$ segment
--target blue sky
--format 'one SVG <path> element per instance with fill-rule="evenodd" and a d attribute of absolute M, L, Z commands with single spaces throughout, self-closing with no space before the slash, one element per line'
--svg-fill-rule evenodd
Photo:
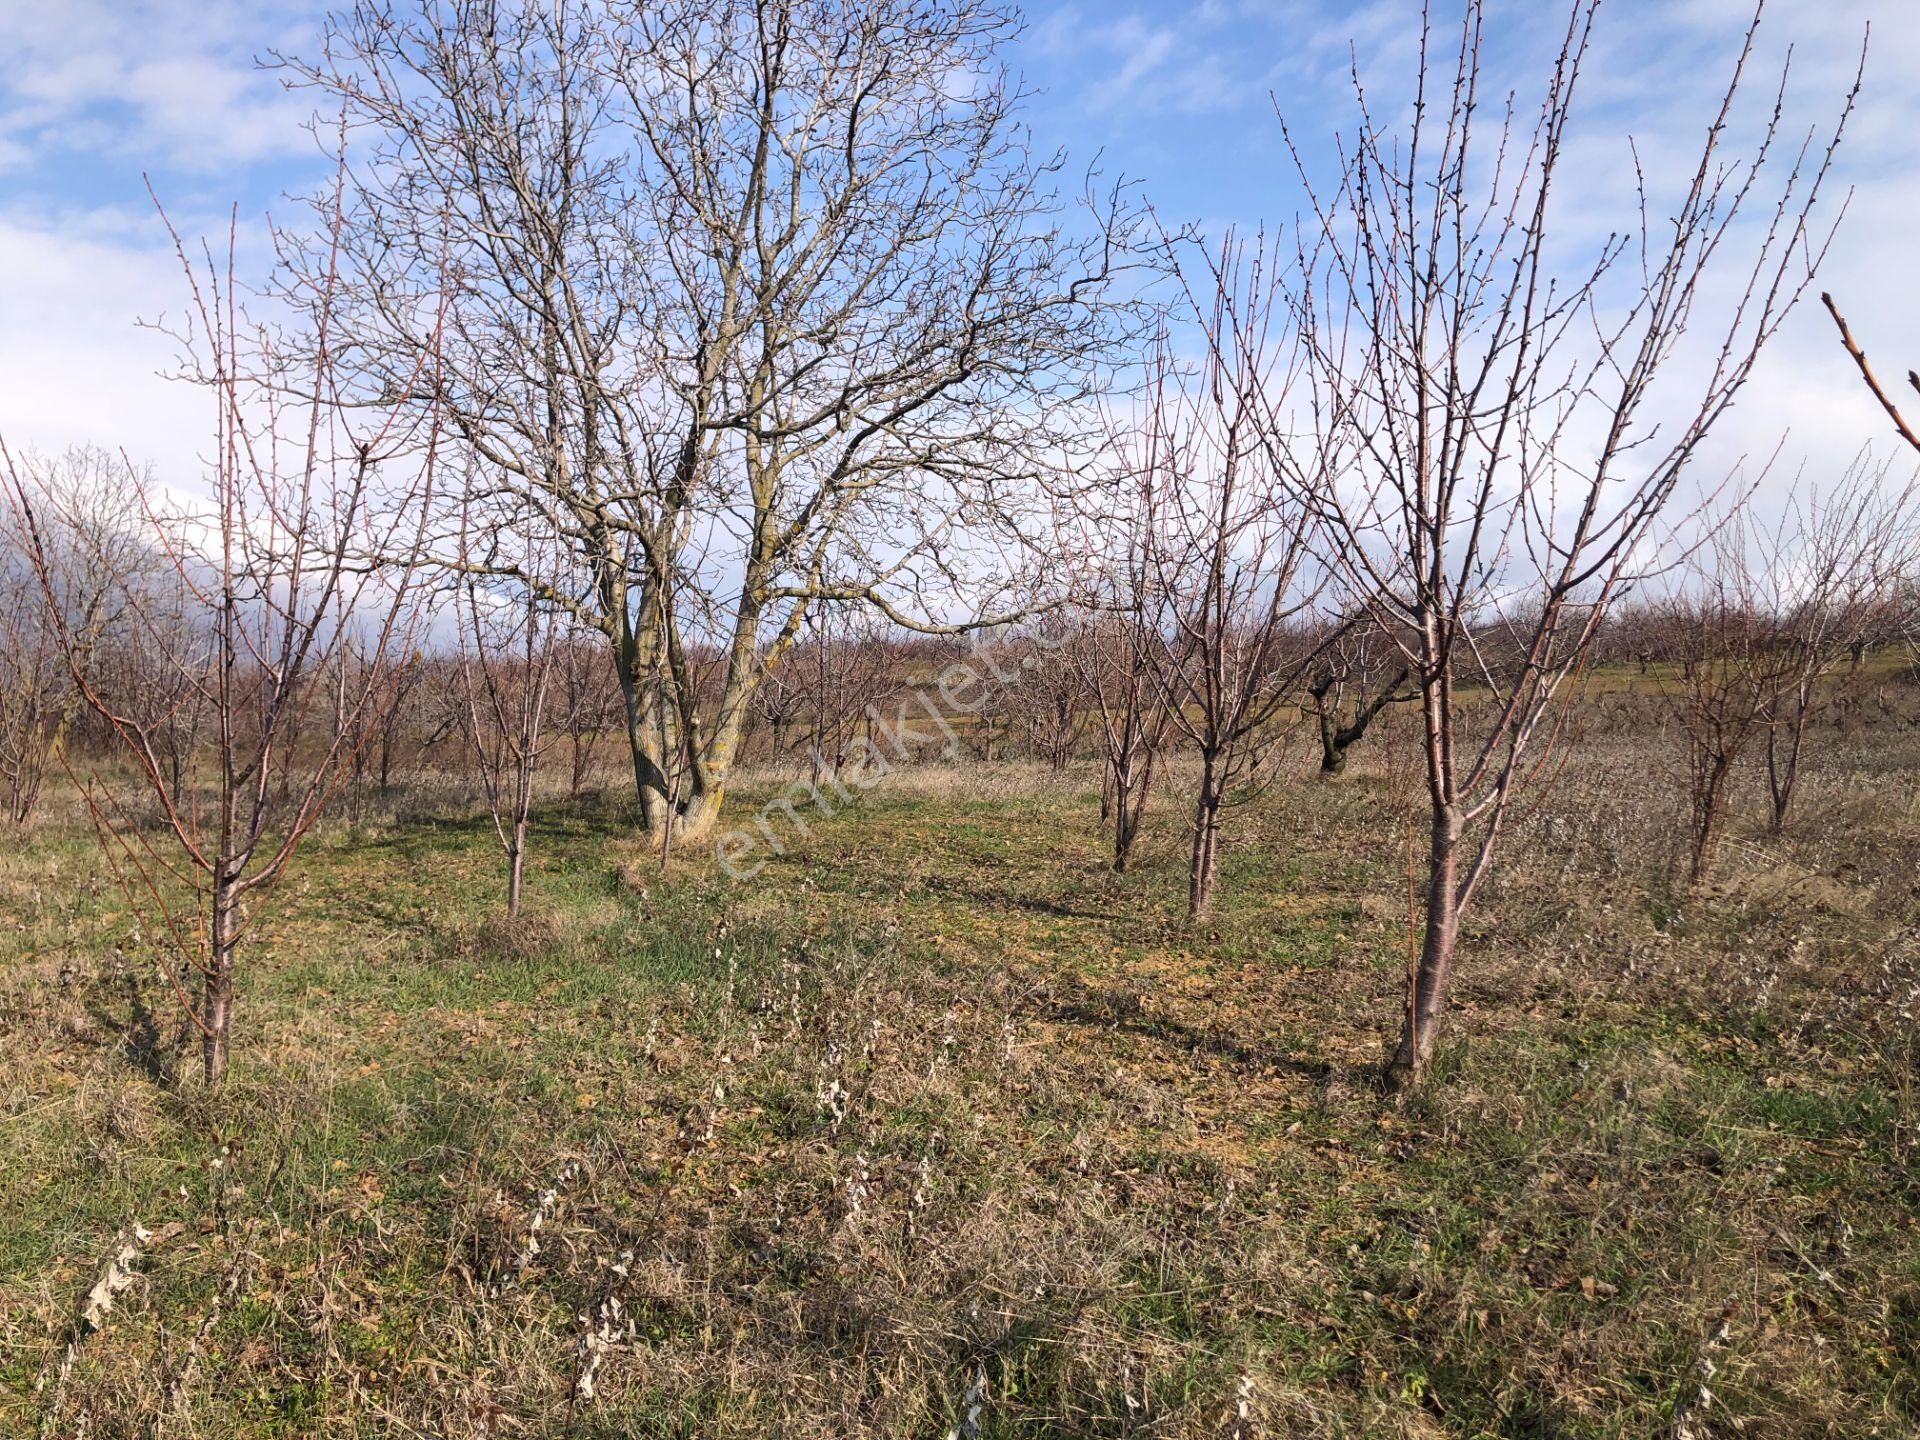
<path fill-rule="evenodd" d="M 50 448 L 85 439 L 122 447 L 189 481 L 202 425 L 193 395 L 156 379 L 170 347 L 135 324 L 178 307 L 179 279 L 141 178 L 145 172 L 188 234 L 221 229 L 230 203 L 252 231 L 321 173 L 303 99 L 254 62 L 276 50 L 312 53 L 325 5 L 318 0 L 0 0 L 0 243 L 0 430 L 11 444 Z M 1274 108 L 1314 148 L 1351 118 L 1350 61 L 1379 96 L 1392 98 L 1409 72 L 1420 0 L 1151 0 L 1150 4 L 1072 0 L 1026 7 L 1028 30 L 1008 57 L 1037 93 L 1027 111 L 1039 145 L 1138 179 L 1163 216 L 1214 226 L 1291 220 L 1297 202 Z M 1768 80 L 1791 43 L 1796 53 L 1789 114 L 1803 124 L 1827 118 L 1850 80 L 1863 27 L 1874 25 L 1866 96 L 1842 163 L 1855 191 L 1850 219 L 1824 277 L 1890 374 L 1920 363 L 1920 294 L 1910 282 L 1920 227 L 1920 91 L 1920 0 L 1770 0 L 1759 79 Z M 1622 214 L 1629 134 L 1652 157 L 1693 146 L 1746 21 L 1750 0 L 1608 0 L 1578 132 L 1573 201 L 1600 231 Z M 1883 429 L 1836 348 L 1826 315 L 1811 305 L 1797 315 L 1761 371 L 1721 449 L 1766 451 L 1787 430 L 1787 459 L 1835 460 Z M 1562 8 L 1555 0 L 1493 0 L 1491 68 L 1500 81 L 1536 89 Z"/>

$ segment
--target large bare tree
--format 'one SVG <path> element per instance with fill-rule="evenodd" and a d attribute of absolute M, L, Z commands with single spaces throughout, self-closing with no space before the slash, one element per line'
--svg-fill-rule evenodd
<path fill-rule="evenodd" d="M 366 0 L 336 18 L 321 60 L 293 65 L 299 77 L 338 97 L 374 140 L 346 241 L 354 339 L 388 390 L 440 408 L 476 458 L 484 494 L 507 513 L 534 512 L 574 550 L 586 583 L 555 598 L 606 639 L 621 674 L 638 795 L 648 825 L 666 821 L 666 746 L 688 763 L 682 834 L 703 830 L 721 803 L 758 682 L 823 600 L 869 604 L 895 623 L 940 628 L 980 595 L 976 560 L 1032 532 L 1021 514 L 1127 314 L 1107 301 L 1130 219 L 1112 194 L 1073 224 L 1056 189 L 1059 163 L 1032 155 L 999 51 L 1017 20 L 989 0 L 865 0 L 855 5 L 796 0 L 410 0 L 398 6 Z M 419 365 L 430 338 L 421 296 L 443 270 L 455 277 L 444 364 Z M 427 372 L 442 378 L 431 395 L 404 380 Z M 713 684 L 689 673 L 704 655 L 715 659 Z"/>
<path fill-rule="evenodd" d="M 1485 880 L 1509 809 L 1561 739 L 1568 688 L 1611 604 L 1659 546 L 1663 517 L 1712 427 L 1724 417 L 1825 250 L 1810 224 L 1852 97 L 1832 130 L 1789 140 L 1776 103 L 1743 154 L 1741 97 L 1759 21 L 1757 8 L 1689 169 L 1641 175 L 1640 202 L 1586 265 L 1572 264 L 1557 196 L 1599 9 L 1596 0 L 1572 0 L 1538 99 L 1505 104 L 1485 93 L 1486 6 L 1463 0 L 1450 39 L 1423 6 L 1418 62 L 1405 124 L 1387 123 L 1375 97 L 1356 86 L 1360 118 L 1334 185 L 1317 184 L 1295 148 L 1307 219 L 1290 288 L 1310 359 L 1308 400 L 1273 410 L 1268 435 L 1313 506 L 1352 601 L 1399 641 L 1418 692 L 1429 809 L 1424 941 L 1389 1079 L 1417 1077 L 1442 1031 L 1462 918 Z"/>

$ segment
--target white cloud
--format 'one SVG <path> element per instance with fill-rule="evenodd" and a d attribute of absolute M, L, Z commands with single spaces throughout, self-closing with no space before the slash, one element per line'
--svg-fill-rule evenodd
<path fill-rule="evenodd" d="M 139 318 L 158 319 L 169 306 L 177 316 L 184 283 L 175 257 L 163 248 L 130 244 L 124 237 L 97 231 L 83 218 L 66 228 L 38 228 L 0 218 L 0 274 L 7 276 L 8 303 L 0 309 L 0 429 L 10 446 L 54 451 L 79 442 L 125 448 L 136 462 L 158 459 L 165 480 L 192 482 L 211 432 L 209 407 L 195 388 L 160 377 L 173 363 L 176 347 L 163 336 L 136 328 Z"/>
<path fill-rule="evenodd" d="M 173 342 L 140 324 L 179 315 L 188 297 L 180 264 L 140 177 L 148 171 L 194 256 L 201 235 L 225 237 L 230 201 L 242 203 L 241 244 L 260 245 L 259 210 L 291 174 L 286 158 L 316 153 L 301 124 L 312 105 L 254 62 L 268 50 L 310 48 L 319 33 L 322 5 L 315 0 L 63 0 L 37 5 L 0 0 L 0 49 L 9 59 L 0 81 L 0 430 L 12 446 L 54 450 L 79 441 L 126 449 L 137 462 L 153 459 L 167 482 L 195 485 L 211 427 L 205 397 L 192 386 L 161 378 L 177 359 Z"/>
<path fill-rule="evenodd" d="M 54 155 L 92 152 L 137 157 L 143 164 L 211 172 L 238 161 L 312 152 L 300 123 L 312 107 L 255 64 L 256 56 L 279 46 L 308 44 L 317 32 L 322 7 L 309 3 L 242 3 L 238 0 L 58 0 L 50 4 L 10 3 L 0 7 L 0 51 L 10 58 L 0 78 L 0 165 L 14 170 L 43 163 Z"/>

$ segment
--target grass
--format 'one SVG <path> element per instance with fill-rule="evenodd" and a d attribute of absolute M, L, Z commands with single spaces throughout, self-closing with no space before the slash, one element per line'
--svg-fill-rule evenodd
<path fill-rule="evenodd" d="M 499 859 L 485 825 L 404 812 L 319 835 L 248 944 L 233 1077 L 207 1093 L 84 832 L 56 816 L 1 862 L 0 1434 L 401 1436 L 948 1435 L 976 1402 L 981 1436 L 1223 1436 L 1245 1385 L 1255 1435 L 1633 1437 L 1663 1435 L 1712 1362 L 1702 1435 L 1895 1437 L 1920 1430 L 1920 1255 L 1914 1167 L 1920 749 L 1891 731 L 1828 744 L 1788 835 L 1741 834 L 1719 883 L 1693 896 L 1672 889 L 1677 794 L 1642 738 L 1601 736 L 1514 834 L 1469 935 L 1452 1039 L 1425 1094 L 1395 1107 L 1371 1079 L 1398 1010 L 1406 951 L 1404 818 L 1383 775 L 1284 784 L 1232 814 L 1216 915 L 1186 924 L 1183 837 L 1167 790 L 1134 875 L 1109 873 L 1090 774 L 1005 767 L 907 772 L 797 842 L 746 885 L 692 854 L 663 875 L 611 800 L 552 806 L 540 815 L 525 919 L 498 915 Z M 130 1219 L 155 1235 L 116 1309 L 59 1374 L 81 1298 Z M 581 1401 L 582 1336 L 605 1322 L 612 1342 Z M 737 797 L 746 814 L 777 793 L 769 781 Z"/>

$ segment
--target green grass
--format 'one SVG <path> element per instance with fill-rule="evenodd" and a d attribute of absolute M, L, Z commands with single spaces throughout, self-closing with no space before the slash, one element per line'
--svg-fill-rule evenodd
<path fill-rule="evenodd" d="M 1837 858 L 1817 826 L 1775 842 L 1767 873 L 1797 867 L 1826 888 L 1726 886 L 1674 901 L 1664 870 L 1673 816 L 1634 798 L 1636 755 L 1599 748 L 1519 834 L 1476 920 L 1453 1035 L 1427 1092 L 1397 1107 L 1373 1088 L 1373 1069 L 1395 1024 L 1406 951 L 1404 832 L 1378 778 L 1286 786 L 1232 813 L 1216 914 L 1189 926 L 1176 796 L 1166 793 L 1134 875 L 1112 875 L 1087 776 L 1033 776 L 1004 795 L 908 780 L 821 824 L 747 885 L 691 852 L 664 873 L 611 800 L 541 814 L 522 922 L 499 916 L 500 859 L 484 823 L 402 818 L 318 835 L 249 938 L 231 1080 L 214 1094 L 198 1085 L 169 1000 L 84 836 L 54 821 L 0 867 L 0 1039 L 9 1054 L 0 1125 L 0 1433 L 89 1422 L 93 1436 L 146 1435 L 160 1415 L 205 1436 L 947 1434 L 979 1375 L 983 1435 L 1222 1435 L 1244 1376 L 1259 1435 L 1625 1437 L 1655 1436 L 1711 1358 L 1715 1434 L 1891 1436 L 1920 1427 L 1915 1041 L 1894 1000 L 1913 981 L 1912 810 L 1885 799 Z M 78 1301 L 129 1218 L 161 1234 L 120 1306 L 56 1381 Z M 613 1296 L 622 1320 L 589 1404 L 572 1402 L 584 1322 Z M 1872 757 L 1871 794 L 1917 772 L 1910 751 Z M 749 815 L 777 792 L 749 786 L 736 802 Z M 1702 1348 L 1732 1299 L 1726 1343 Z"/>

